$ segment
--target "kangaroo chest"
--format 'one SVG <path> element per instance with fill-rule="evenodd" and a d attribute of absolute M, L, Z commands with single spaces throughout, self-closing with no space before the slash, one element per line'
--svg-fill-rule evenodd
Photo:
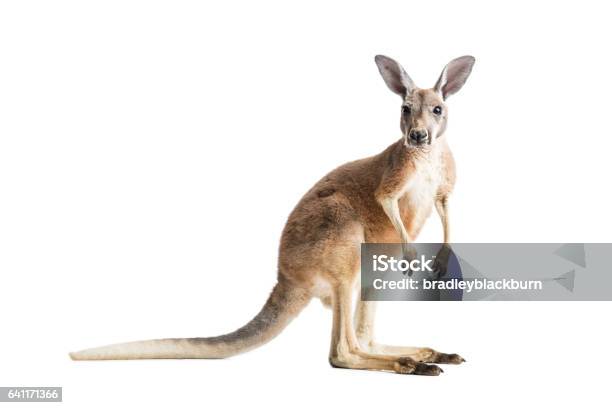
<path fill-rule="evenodd" d="M 415 164 L 415 171 L 407 182 L 404 192 L 399 201 L 400 214 L 408 232 L 414 239 L 432 211 L 438 190 L 441 184 L 443 167 L 440 154 L 433 154 L 419 159 Z"/>

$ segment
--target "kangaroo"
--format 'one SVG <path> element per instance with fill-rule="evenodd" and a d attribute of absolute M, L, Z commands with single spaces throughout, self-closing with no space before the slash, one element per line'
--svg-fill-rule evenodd
<path fill-rule="evenodd" d="M 405 254 L 409 256 L 410 249 L 407 244 L 414 241 L 435 206 L 442 222 L 444 243 L 450 242 L 448 199 L 455 182 L 455 163 L 445 137 L 448 114 L 446 100 L 463 86 L 471 72 L 475 59 L 470 56 L 459 57 L 446 65 L 433 88 L 419 89 L 398 62 L 388 57 L 377 54 L 375 62 L 387 86 L 402 98 L 400 120 L 401 138 L 377 155 L 342 165 L 325 176 L 306 193 L 288 217 L 280 242 L 277 282 L 261 311 L 246 325 L 229 334 L 203 338 L 164 339 L 132 342 L 89 349 L 69 354 L 73 360 L 172 359 L 213 359 L 230 357 L 259 347 L 277 336 L 315 296 L 333 310 L 333 324 L 329 362 L 334 367 L 388 371 L 404 374 L 439 375 L 442 371 L 437 363 L 459 364 L 465 361 L 459 354 L 446 354 L 429 348 L 382 345 L 374 341 L 373 324 L 376 303 L 358 300 L 353 318 L 353 294 L 359 281 L 361 243 L 402 243 Z"/>

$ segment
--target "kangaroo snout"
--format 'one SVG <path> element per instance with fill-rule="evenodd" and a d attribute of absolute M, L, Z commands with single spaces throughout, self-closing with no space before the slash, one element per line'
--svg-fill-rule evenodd
<path fill-rule="evenodd" d="M 409 133 L 409 137 L 412 143 L 419 144 L 426 143 L 429 137 L 428 132 L 426 129 L 420 128 L 412 128 Z"/>

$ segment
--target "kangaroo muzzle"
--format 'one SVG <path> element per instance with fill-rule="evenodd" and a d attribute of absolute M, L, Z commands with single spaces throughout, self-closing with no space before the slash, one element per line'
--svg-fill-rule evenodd
<path fill-rule="evenodd" d="M 409 139 L 411 144 L 420 145 L 426 143 L 429 139 L 429 135 L 427 130 L 422 128 L 414 128 L 410 130 L 409 135 Z"/>

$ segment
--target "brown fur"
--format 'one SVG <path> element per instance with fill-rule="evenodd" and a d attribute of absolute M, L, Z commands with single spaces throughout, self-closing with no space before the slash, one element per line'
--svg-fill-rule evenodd
<path fill-rule="evenodd" d="M 472 57 L 463 57 L 452 61 L 445 69 L 435 87 L 431 89 L 418 89 L 396 61 L 378 55 L 376 62 L 389 88 L 402 96 L 402 113 L 400 123 L 402 138 L 377 155 L 342 165 L 325 176 L 306 193 L 289 216 L 281 237 L 278 266 L 278 283 L 262 311 L 244 327 L 227 335 L 206 338 L 157 340 L 124 344 L 88 350 L 71 354 L 74 359 L 161 358 L 218 358 L 238 354 L 264 343 L 278 334 L 312 297 L 318 297 L 333 309 L 333 327 L 330 363 L 335 367 L 394 371 L 405 374 L 437 375 L 442 371 L 436 366 L 425 363 L 459 363 L 464 361 L 459 355 L 440 353 L 428 348 L 385 346 L 373 342 L 374 303 L 358 301 L 353 328 L 352 307 L 352 293 L 357 283 L 360 260 L 360 245 L 367 242 L 390 243 L 409 243 L 416 238 L 435 205 L 444 226 L 444 243 L 449 241 L 448 216 L 448 197 L 455 183 L 455 163 L 444 136 L 448 112 L 443 100 L 463 85 L 473 62 Z M 415 141 L 411 135 L 415 130 L 427 135 L 426 142 Z M 434 112 L 441 107 L 441 113 Z"/>

